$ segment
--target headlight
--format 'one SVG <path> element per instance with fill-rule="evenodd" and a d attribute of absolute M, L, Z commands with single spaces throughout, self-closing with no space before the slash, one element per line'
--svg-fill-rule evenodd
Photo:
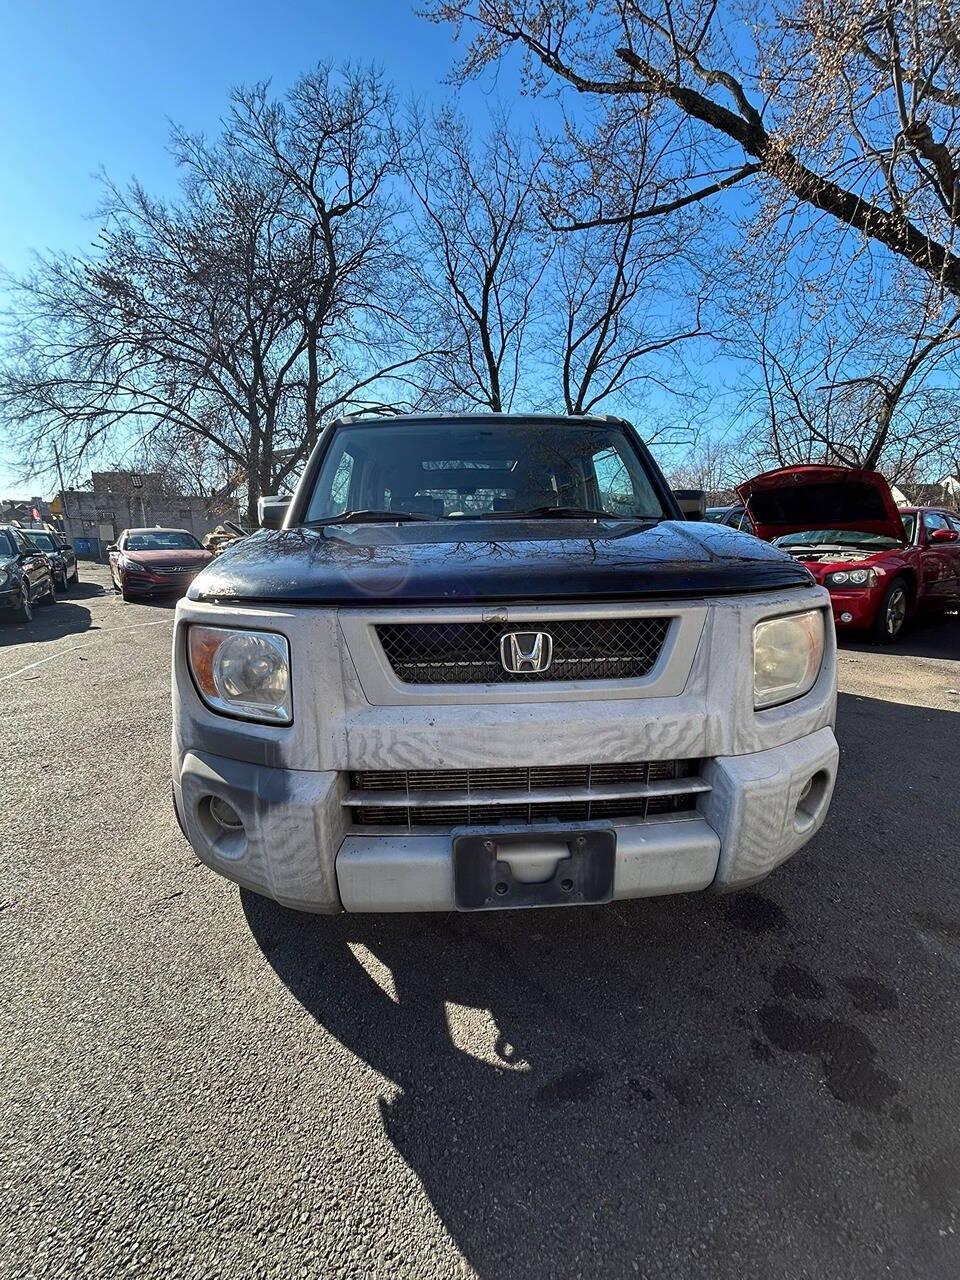
<path fill-rule="evenodd" d="M 754 696 L 756 709 L 770 707 L 801 696 L 812 688 L 819 674 L 824 651 L 824 621 L 821 609 L 762 621 L 754 627 Z"/>
<path fill-rule="evenodd" d="M 220 628 L 195 625 L 189 627 L 187 648 L 190 669 L 202 698 L 211 709 L 257 721 L 287 724 L 292 723 L 292 709 L 288 643 L 285 637 L 274 633 Z"/>
<path fill-rule="evenodd" d="M 872 587 L 876 585 L 877 576 L 874 570 L 869 568 L 864 568 L 845 571 L 838 571 L 827 574 L 824 579 L 824 585 L 828 587 L 835 586 Z"/>

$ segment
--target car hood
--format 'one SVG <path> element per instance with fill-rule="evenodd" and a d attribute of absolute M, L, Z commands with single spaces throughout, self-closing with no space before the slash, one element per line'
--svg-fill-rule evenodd
<path fill-rule="evenodd" d="M 632 522 L 536 521 L 459 521 L 454 530 L 449 522 L 390 525 L 342 525 L 316 529 L 262 530 L 226 547 L 190 586 L 189 598 L 273 602 L 368 605 L 603 599 L 697 596 L 809 585 L 813 579 L 803 565 L 771 546 L 721 527 L 675 521 L 644 527 Z"/>
<path fill-rule="evenodd" d="M 185 548 L 185 549 L 170 549 L 147 551 L 131 549 L 122 553 L 127 558 L 151 568 L 204 565 L 212 559 L 211 553 L 204 549 Z"/>
<path fill-rule="evenodd" d="M 906 534 L 889 486 L 884 478 L 875 471 L 832 466 L 811 465 L 779 469 L 756 476 L 737 487 L 737 493 L 745 505 L 758 536 L 763 539 L 772 539 L 785 534 L 820 529 L 858 531 L 880 534 L 905 542 Z"/>

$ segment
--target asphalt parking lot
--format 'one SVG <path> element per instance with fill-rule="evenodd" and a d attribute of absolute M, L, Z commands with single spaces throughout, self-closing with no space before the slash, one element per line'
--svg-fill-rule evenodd
<path fill-rule="evenodd" d="M 106 571 L 81 565 L 81 589 L 37 615 L 31 628 L 0 625 L 2 1042 L 0 1274 L 5 1276 L 362 1277 L 932 1277 L 955 1280 L 960 1263 L 960 618 L 916 627 L 895 651 L 848 645 L 841 652 L 841 777 L 828 823 L 812 845 L 756 890 L 726 900 L 705 894 L 592 909 L 475 916 L 315 918 L 290 914 L 215 877 L 199 865 L 174 823 L 169 796 L 168 654 L 174 613 L 165 605 L 124 604 L 109 591 Z"/>

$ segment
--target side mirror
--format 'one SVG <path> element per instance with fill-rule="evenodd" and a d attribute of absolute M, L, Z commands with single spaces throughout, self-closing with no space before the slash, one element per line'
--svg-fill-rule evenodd
<path fill-rule="evenodd" d="M 956 542 L 960 536 L 957 532 L 949 529 L 941 529 L 939 528 L 932 531 L 930 535 L 931 542 L 940 543 L 949 543 Z"/>
<path fill-rule="evenodd" d="M 108 544 L 105 549 L 107 553 L 117 552 L 118 548 L 117 544 Z"/>
<path fill-rule="evenodd" d="M 685 520 L 699 521 L 704 520 L 707 506 L 705 491 L 693 489 L 680 489 L 672 491 Z"/>
<path fill-rule="evenodd" d="M 271 529 L 282 529 L 290 503 L 290 498 L 275 496 L 261 496 L 258 501 L 258 516 L 260 527 Z"/>

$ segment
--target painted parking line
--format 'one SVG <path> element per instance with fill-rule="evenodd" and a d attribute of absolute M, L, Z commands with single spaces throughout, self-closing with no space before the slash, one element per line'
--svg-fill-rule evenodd
<path fill-rule="evenodd" d="M 10 680 L 48 662 L 56 659 L 78 649 L 85 647 L 84 643 L 77 643 L 66 647 L 0 677 L 0 683 Z M 123 627 L 107 628 L 99 628 L 89 633 L 87 639 L 168 624 L 172 625 L 173 617 Z"/>

